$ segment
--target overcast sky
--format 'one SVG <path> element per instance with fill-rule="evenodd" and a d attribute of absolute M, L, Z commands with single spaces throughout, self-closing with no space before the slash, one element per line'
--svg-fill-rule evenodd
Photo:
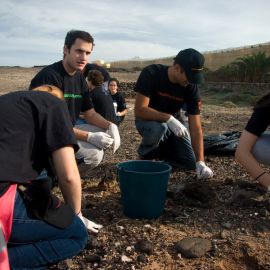
<path fill-rule="evenodd" d="M 148 0 L 29 0 L 0 0 L 1 5 L 0 12 L 0 66 L 9 65 L 31 66 L 36 65 L 46 65 L 62 59 L 62 52 L 65 35 L 71 29 L 78 29 L 88 31 L 95 38 L 95 47 L 89 62 L 100 59 L 106 62 L 132 59 L 136 57 L 147 59 L 174 56 L 182 49 L 192 47 L 202 52 L 270 42 L 270 0 L 225 0 L 221 1 L 215 0 Z"/>

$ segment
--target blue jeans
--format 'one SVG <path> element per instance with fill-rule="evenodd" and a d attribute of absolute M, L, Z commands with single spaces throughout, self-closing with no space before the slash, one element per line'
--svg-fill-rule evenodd
<path fill-rule="evenodd" d="M 178 168 L 187 169 L 195 169 L 195 157 L 194 152 L 192 148 L 190 139 L 187 137 L 180 138 L 174 135 L 169 128 L 167 124 L 155 121 L 147 121 L 136 118 L 135 123 L 136 127 L 139 133 L 142 137 L 142 140 L 138 150 L 139 155 L 143 158 L 146 159 L 153 157 L 157 157 L 164 160 L 168 162 L 173 166 Z"/>
<path fill-rule="evenodd" d="M 72 224 L 65 229 L 59 229 L 33 217 L 31 215 L 26 209 L 24 202 L 20 194 L 17 191 L 14 209 L 13 222 L 11 235 L 8 244 L 8 252 L 10 265 L 13 270 L 34 269 L 46 269 L 48 266 L 75 255 L 79 253 L 85 246 L 87 242 L 88 234 L 86 229 L 79 217 L 75 216 Z"/>
<path fill-rule="evenodd" d="M 269 132 L 265 132 L 258 137 L 258 139 L 252 149 L 252 153 L 257 161 L 266 165 L 270 165 L 270 134 Z"/>
<path fill-rule="evenodd" d="M 87 124 L 87 123 L 84 119 L 80 118 L 79 117 L 76 121 L 76 124 L 74 125 L 78 125 Z"/>

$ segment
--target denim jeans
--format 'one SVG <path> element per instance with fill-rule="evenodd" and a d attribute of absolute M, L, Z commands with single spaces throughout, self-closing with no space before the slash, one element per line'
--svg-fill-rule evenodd
<path fill-rule="evenodd" d="M 269 132 L 265 132 L 260 136 L 253 147 L 252 152 L 256 160 L 260 163 L 262 163 L 266 165 L 270 165 L 270 134 Z"/>
<path fill-rule="evenodd" d="M 195 169 L 195 157 L 194 152 L 192 148 L 190 138 L 186 137 L 181 138 L 174 135 L 169 128 L 167 124 L 155 121 L 147 121 L 136 118 L 135 123 L 136 127 L 139 133 L 142 137 L 141 143 L 138 149 L 138 152 L 141 157 L 145 159 L 152 156 L 156 156 L 168 162 L 173 166 L 178 168 L 189 169 Z"/>
<path fill-rule="evenodd" d="M 79 253 L 85 246 L 87 242 L 88 234 L 86 229 L 79 217 L 75 216 L 73 223 L 65 229 L 59 229 L 33 217 L 31 215 L 26 209 L 24 202 L 20 194 L 17 191 L 14 209 L 13 222 L 11 235 L 8 244 L 8 252 L 10 265 L 13 270 L 34 269 L 46 269 L 48 266 L 75 255 Z"/>

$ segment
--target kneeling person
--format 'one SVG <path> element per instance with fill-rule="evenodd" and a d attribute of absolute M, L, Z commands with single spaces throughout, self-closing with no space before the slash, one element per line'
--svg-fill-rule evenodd
<path fill-rule="evenodd" d="M 262 168 L 261 164 L 270 165 L 270 132 L 265 130 L 269 127 L 270 123 L 269 112 L 270 114 L 270 93 L 268 93 L 259 100 L 254 107 L 254 110 L 244 130 L 241 135 L 240 140 L 236 152 L 236 160 L 240 162 L 250 175 L 257 181 L 269 192 L 270 190 L 270 174 Z"/>
<path fill-rule="evenodd" d="M 206 166 L 204 161 L 203 138 L 200 115 L 200 105 L 201 101 L 197 84 L 202 82 L 202 72 L 204 61 L 204 57 L 197 51 L 193 49 L 187 49 L 179 52 L 175 58 L 172 66 L 166 66 L 157 64 L 151 65 L 143 69 L 139 77 L 135 86 L 136 95 L 135 108 L 135 123 L 138 131 L 142 137 L 142 141 L 139 147 L 138 152 L 142 159 L 147 159 L 158 158 L 167 161 L 172 165 L 179 168 L 190 169 L 196 169 L 198 178 L 211 178 L 213 174 L 210 168 Z M 186 105 L 188 115 L 190 135 L 187 129 L 175 116 L 184 105 Z"/>
<path fill-rule="evenodd" d="M 65 102 L 58 98 L 64 97 L 62 91 L 52 86 L 43 86 L 35 91 L 20 91 L 2 95 L 0 99 L 0 160 L 1 164 L 0 171 L 0 199 L 1 203 L 0 222 L 7 225 L 3 227 L 5 239 L 8 243 L 8 253 L 10 266 L 15 269 L 33 269 L 45 267 L 64 259 L 72 257 L 81 251 L 86 244 L 88 237 L 84 219 L 81 215 L 81 183 L 74 152 L 78 150 L 78 146 Z M 59 186 L 66 204 L 62 204 L 57 199 L 57 206 L 50 200 L 51 196 L 49 187 L 45 187 L 44 180 L 36 179 L 44 168 L 49 171 L 53 167 L 58 179 Z M 48 198 L 48 202 L 41 201 L 41 208 L 36 205 L 31 205 L 30 195 L 36 197 Z M 32 193 L 24 193 L 27 189 L 32 189 Z"/>

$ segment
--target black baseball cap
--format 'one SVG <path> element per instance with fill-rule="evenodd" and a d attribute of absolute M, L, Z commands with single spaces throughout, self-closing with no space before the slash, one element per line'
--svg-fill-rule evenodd
<path fill-rule="evenodd" d="M 193 84 L 199 84 L 204 82 L 203 74 L 204 56 L 199 52 L 194 49 L 190 48 L 182 50 L 176 55 L 173 62 L 182 66 L 186 74 L 188 81 Z"/>

